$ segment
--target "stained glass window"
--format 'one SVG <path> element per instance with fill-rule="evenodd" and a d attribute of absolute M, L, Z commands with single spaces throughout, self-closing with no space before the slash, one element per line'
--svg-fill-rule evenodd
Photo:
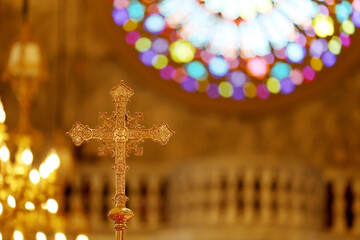
<path fill-rule="evenodd" d="M 300 85 L 314 80 L 318 72 L 335 64 L 342 49 L 349 46 L 356 27 L 360 27 L 360 0 L 346 1 L 323 0 L 162 0 L 114 0 L 113 20 L 126 31 L 126 42 L 138 51 L 141 62 L 158 70 L 163 79 L 177 82 L 186 92 L 202 92 L 212 98 L 231 98 L 235 100 L 242 100 L 246 98 L 268 99 L 271 94 L 290 94 Z"/>

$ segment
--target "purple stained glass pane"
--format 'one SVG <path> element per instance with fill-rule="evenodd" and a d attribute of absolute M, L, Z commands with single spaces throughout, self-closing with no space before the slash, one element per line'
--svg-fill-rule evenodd
<path fill-rule="evenodd" d="M 340 35 L 340 39 L 343 47 L 347 47 L 349 46 L 351 41 L 350 37 L 346 34 L 345 33 L 341 33 Z"/>
<path fill-rule="evenodd" d="M 152 62 L 153 58 L 157 55 L 154 51 L 150 50 L 146 51 L 140 54 L 140 59 L 144 64 L 148 66 L 152 66 Z"/>
<path fill-rule="evenodd" d="M 299 40 L 295 41 L 303 47 L 305 47 L 307 41 L 305 36 L 304 35 L 299 33 L 298 38 L 298 39 Z"/>
<path fill-rule="evenodd" d="M 329 9 L 324 5 L 320 5 L 319 8 L 319 12 L 324 15 L 327 16 L 329 16 Z"/>
<path fill-rule="evenodd" d="M 360 12 L 356 11 L 355 10 L 352 14 L 351 18 L 353 22 L 356 27 L 360 27 Z"/>
<path fill-rule="evenodd" d="M 228 79 L 229 77 L 229 81 L 233 84 L 232 85 L 236 87 L 241 86 L 243 86 L 245 84 L 246 80 L 246 74 L 240 71 L 235 71 L 231 73 L 230 72 Z"/>
<path fill-rule="evenodd" d="M 126 37 L 126 42 L 129 44 L 134 45 L 139 38 L 141 37 L 140 33 L 135 31 L 131 31 L 133 32 L 129 32 Z"/>
<path fill-rule="evenodd" d="M 280 82 L 281 86 L 281 92 L 284 94 L 289 94 L 293 92 L 295 88 L 295 85 L 291 82 L 290 78 L 286 78 L 284 79 Z"/>
<path fill-rule="evenodd" d="M 257 89 L 257 93 L 258 97 L 262 99 L 266 99 L 268 98 L 270 94 L 266 85 L 265 84 L 261 84 L 259 85 L 258 85 Z"/>
<path fill-rule="evenodd" d="M 166 66 L 166 67 L 160 70 L 160 74 L 163 79 L 167 80 L 171 80 L 173 75 L 174 69 L 175 68 L 169 65 Z"/>
<path fill-rule="evenodd" d="M 336 63 L 337 57 L 336 55 L 335 55 L 330 52 L 326 52 L 322 57 L 323 58 L 321 58 L 324 65 L 325 66 L 330 68 L 331 67 Z"/>
<path fill-rule="evenodd" d="M 210 84 L 209 84 L 207 92 L 207 95 L 211 98 L 218 98 L 220 95 L 218 89 L 218 85 L 214 83 Z"/>
<path fill-rule="evenodd" d="M 181 83 L 182 88 L 187 91 L 190 92 L 196 92 L 199 87 L 199 84 L 197 80 L 191 77 L 186 77 L 186 80 Z"/>
<path fill-rule="evenodd" d="M 129 18 L 129 14 L 126 8 L 118 9 L 115 8 L 112 12 L 112 16 L 116 25 L 122 26 L 128 22 Z"/>
<path fill-rule="evenodd" d="M 275 58 L 273 54 L 269 54 L 264 57 L 268 64 L 273 64 L 275 59 Z"/>
<path fill-rule="evenodd" d="M 235 87 L 234 90 L 233 94 L 233 98 L 236 100 L 241 100 L 245 98 L 244 91 L 242 87 Z"/>
<path fill-rule="evenodd" d="M 313 56 L 318 58 L 326 51 L 327 45 L 326 47 L 326 48 L 325 48 L 323 43 L 319 40 L 314 40 L 311 42 L 310 49 L 310 54 Z"/>
<path fill-rule="evenodd" d="M 169 44 L 167 40 L 162 38 L 158 38 L 153 41 L 152 46 L 151 48 L 158 53 L 162 53 L 161 54 L 168 52 L 169 46 Z"/>
<path fill-rule="evenodd" d="M 314 69 L 313 68 L 309 66 L 305 66 L 303 70 L 304 78 L 309 81 L 310 81 L 314 80 L 315 76 L 315 74 L 316 74 Z"/>

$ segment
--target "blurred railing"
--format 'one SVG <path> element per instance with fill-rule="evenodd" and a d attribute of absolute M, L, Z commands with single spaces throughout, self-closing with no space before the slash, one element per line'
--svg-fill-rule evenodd
<path fill-rule="evenodd" d="M 360 233 L 360 175 L 339 169 L 320 171 L 315 168 L 298 163 L 277 164 L 272 161 L 264 161 L 260 163 L 254 160 L 237 161 L 218 160 L 214 159 L 165 169 L 159 168 L 156 172 L 152 168 L 130 169 L 128 176 L 127 183 L 128 206 L 135 212 L 135 217 L 129 224 L 129 240 L 133 235 L 138 239 L 148 239 L 155 236 L 159 239 L 220 239 L 224 230 L 237 236 L 229 239 L 244 239 L 240 236 L 259 236 L 251 239 L 342 239 L 359 239 Z M 113 205 L 112 198 L 114 189 L 113 175 L 108 167 L 92 166 L 88 164 L 80 167 L 79 177 L 66 192 L 67 210 L 72 212 L 71 217 L 79 221 L 87 221 L 90 233 L 101 234 L 102 239 L 112 239 L 113 229 L 112 223 L 107 219 L 107 213 Z M 184 236 L 176 238 L 181 231 L 188 231 Z M 83 219 L 73 212 L 84 212 Z M 205 237 L 203 229 L 208 229 L 209 236 Z"/>

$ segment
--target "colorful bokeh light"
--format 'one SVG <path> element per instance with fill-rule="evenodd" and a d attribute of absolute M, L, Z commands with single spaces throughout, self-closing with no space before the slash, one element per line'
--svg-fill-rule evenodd
<path fill-rule="evenodd" d="M 320 70 L 334 66 L 342 50 L 351 44 L 351 36 L 360 25 L 360 0 L 345 1 L 323 0 L 244 0 L 240 1 L 226 0 L 114 0 L 113 21 L 127 32 L 126 42 L 138 51 L 141 62 L 158 70 L 162 79 L 176 81 L 186 92 L 202 92 L 212 98 L 231 98 L 238 101 L 250 98 L 268 99 L 271 94 L 290 94 L 300 85 L 313 81 Z"/>

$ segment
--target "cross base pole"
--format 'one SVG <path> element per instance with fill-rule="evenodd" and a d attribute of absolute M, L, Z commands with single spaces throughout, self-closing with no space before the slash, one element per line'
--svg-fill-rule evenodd
<path fill-rule="evenodd" d="M 127 222 L 131 220 L 134 216 L 133 211 L 125 207 L 116 207 L 111 210 L 110 211 L 108 215 L 109 218 L 114 221 L 115 225 L 115 240 L 124 240 L 125 238 L 125 232 L 127 228 Z"/>

